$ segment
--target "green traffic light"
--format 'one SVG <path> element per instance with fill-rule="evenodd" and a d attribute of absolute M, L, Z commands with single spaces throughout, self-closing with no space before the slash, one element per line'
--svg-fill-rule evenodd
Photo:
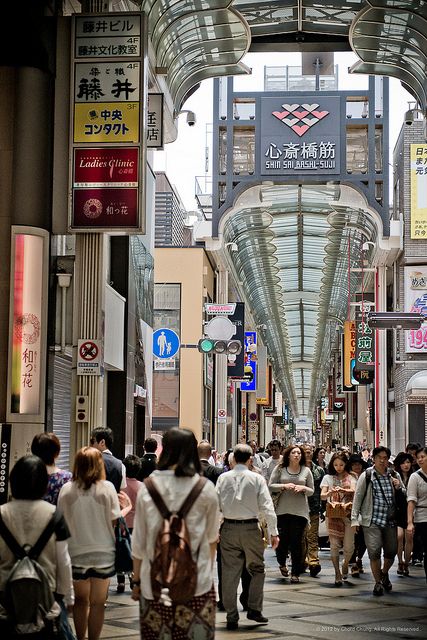
<path fill-rule="evenodd" d="M 199 339 L 198 347 L 199 351 L 204 352 L 202 353 L 207 353 L 211 352 L 214 348 L 214 341 L 209 339 L 201 339 L 200 341 Z"/>

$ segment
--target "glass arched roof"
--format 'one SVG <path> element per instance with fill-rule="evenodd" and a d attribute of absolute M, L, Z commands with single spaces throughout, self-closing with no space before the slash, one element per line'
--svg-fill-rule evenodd
<path fill-rule="evenodd" d="M 375 242 L 378 234 L 377 224 L 360 195 L 349 186 L 332 185 L 284 185 L 260 186 L 257 201 L 265 205 L 235 207 L 225 218 L 222 229 L 225 244 L 236 243 L 239 251 L 228 253 L 236 274 L 242 284 L 253 315 L 258 327 L 262 327 L 263 339 L 273 360 L 275 379 L 288 400 L 296 417 L 312 415 L 328 375 L 330 354 L 337 321 L 346 320 L 349 296 L 348 285 L 352 296 L 360 284 L 360 275 L 351 268 L 360 266 L 362 244 L 367 241 Z"/>
<path fill-rule="evenodd" d="M 177 114 L 185 100 L 203 79 L 220 76 L 244 74 L 251 71 L 240 61 L 248 50 L 288 50 L 313 51 L 316 42 L 318 51 L 337 51 L 352 48 L 361 60 L 352 67 L 353 72 L 395 76 L 416 99 L 424 111 L 427 107 L 427 3 L 422 0 L 286 0 L 132 0 L 147 16 L 149 36 L 154 50 L 157 68 L 165 74 Z"/>

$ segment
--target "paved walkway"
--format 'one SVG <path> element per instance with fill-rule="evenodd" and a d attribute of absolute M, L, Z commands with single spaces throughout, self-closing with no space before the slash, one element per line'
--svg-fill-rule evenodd
<path fill-rule="evenodd" d="M 339 589 L 333 585 L 333 570 L 326 550 L 321 552 L 322 570 L 318 577 L 312 578 L 307 574 L 302 575 L 300 584 L 292 585 L 279 574 L 273 552 L 270 548 L 266 552 L 267 571 L 263 614 L 269 618 L 269 625 L 258 626 L 247 620 L 242 611 L 238 631 L 228 632 L 225 626 L 226 613 L 217 613 L 216 640 L 282 640 L 300 640 L 304 639 L 321 640 L 339 639 L 364 640 L 386 640 L 427 639 L 427 586 L 422 568 L 411 567 L 411 577 L 404 578 L 396 575 L 396 564 L 389 574 L 394 587 L 391 593 L 378 597 L 372 596 L 373 580 L 365 560 L 366 572 L 358 578 L 351 578 Z M 102 636 L 102 640 L 139 640 L 137 605 L 129 598 L 129 591 L 119 595 L 115 593 L 115 583 L 112 582 Z"/>

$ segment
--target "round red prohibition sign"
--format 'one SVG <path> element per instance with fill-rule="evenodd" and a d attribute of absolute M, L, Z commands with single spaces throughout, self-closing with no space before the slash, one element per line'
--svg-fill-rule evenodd
<path fill-rule="evenodd" d="M 79 352 L 82 359 L 86 361 L 92 361 L 97 357 L 98 353 L 98 347 L 95 343 L 90 341 L 85 341 L 80 347 Z"/>
<path fill-rule="evenodd" d="M 218 410 L 218 416 L 219 418 L 223 418 L 226 417 L 226 411 L 222 409 Z"/>

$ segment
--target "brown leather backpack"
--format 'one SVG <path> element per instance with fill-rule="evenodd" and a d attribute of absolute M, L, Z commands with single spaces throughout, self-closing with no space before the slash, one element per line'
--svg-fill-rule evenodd
<path fill-rule="evenodd" d="M 154 599 L 161 599 L 168 598 L 174 603 L 184 603 L 191 599 L 195 593 L 197 582 L 197 564 L 192 557 L 189 533 L 186 525 L 185 518 L 202 490 L 206 482 L 206 478 L 200 478 L 188 495 L 178 512 L 170 512 L 166 506 L 151 477 L 144 479 L 145 485 L 153 501 L 163 517 L 163 521 L 155 542 L 154 558 L 151 564 L 151 583 Z"/>

